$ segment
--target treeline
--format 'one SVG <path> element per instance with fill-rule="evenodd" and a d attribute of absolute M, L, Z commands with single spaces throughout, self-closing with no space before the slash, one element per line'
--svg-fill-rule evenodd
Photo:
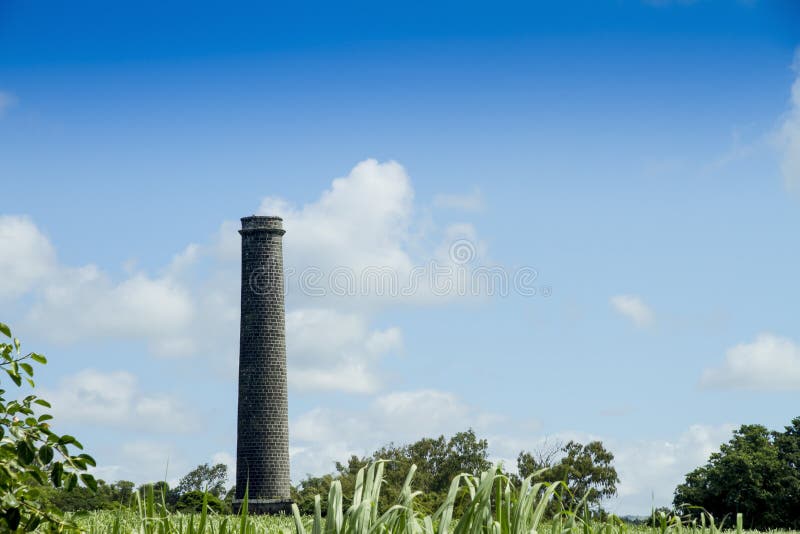
<path fill-rule="evenodd" d="M 699 518 L 701 509 L 729 525 L 742 512 L 746 528 L 755 529 L 800 529 L 800 420 L 799 416 L 781 431 L 772 431 L 761 425 L 742 425 L 720 449 L 712 454 L 706 464 L 689 473 L 675 491 L 673 509 L 659 508 L 666 515 L 680 515 L 686 520 Z M 407 445 L 389 444 L 364 457 L 353 456 L 344 462 L 336 462 L 334 473 L 321 476 L 308 476 L 292 489 L 292 497 L 302 513 L 313 514 L 315 495 L 321 496 L 323 514 L 327 508 L 327 497 L 334 479 L 341 483 L 346 506 L 353 493 L 358 470 L 376 460 L 386 460 L 380 506 L 384 510 L 396 502 L 408 472 L 416 465 L 413 488 L 421 492 L 415 502 L 422 513 L 433 513 L 444 501 L 452 480 L 462 473 L 477 475 L 491 467 L 487 440 L 479 438 L 472 429 L 448 437 L 424 438 Z M 560 506 L 573 507 L 584 497 L 594 513 L 603 517 L 602 501 L 615 495 L 618 479 L 613 456 L 598 440 L 585 444 L 571 442 L 545 442 L 534 449 L 520 452 L 514 466 L 501 466 L 514 483 L 532 474 L 535 481 L 565 482 L 552 504 L 552 513 Z M 156 499 L 165 501 L 169 509 L 187 512 L 199 510 L 206 491 L 211 509 L 228 513 L 235 489 L 227 487 L 227 468 L 222 464 L 211 466 L 205 463 L 183 477 L 174 489 L 161 482 L 153 484 Z M 97 480 L 97 491 L 80 487 L 71 490 L 46 488 L 51 502 L 64 511 L 92 510 L 128 506 L 135 501 L 135 493 L 144 489 L 124 480 L 109 484 Z M 456 514 L 465 500 L 462 495 L 456 505 Z"/>
<path fill-rule="evenodd" d="M 313 514 L 315 495 L 320 495 L 324 512 L 327 506 L 327 495 L 334 480 L 340 481 L 346 500 L 354 491 L 357 471 L 375 460 L 385 460 L 384 481 L 380 498 L 381 509 L 386 509 L 397 502 L 399 492 L 412 465 L 417 466 L 412 488 L 422 492 L 414 502 L 423 513 L 432 513 L 444 502 L 452 480 L 462 473 L 477 475 L 491 467 L 487 440 L 478 438 L 472 429 L 455 434 L 451 437 L 425 438 L 408 445 L 388 445 L 365 457 L 353 456 L 344 463 L 336 462 L 335 473 L 319 477 L 307 476 L 293 491 L 292 497 L 302 513 Z M 548 443 L 532 451 L 521 451 L 517 459 L 516 473 L 509 469 L 508 475 L 515 480 L 545 470 L 534 479 L 543 481 L 564 480 L 568 488 L 562 492 L 561 501 L 568 505 L 574 503 L 574 496 L 582 497 L 588 494 L 588 503 L 598 512 L 601 500 L 616 494 L 617 473 L 613 465 L 613 456 L 598 440 L 585 445 L 571 441 L 565 444 L 560 442 Z M 463 499 L 456 503 L 457 511 Z"/>
<path fill-rule="evenodd" d="M 175 488 L 170 488 L 166 482 L 162 481 L 136 486 L 133 482 L 122 480 L 109 484 L 102 480 L 97 480 L 97 490 L 83 487 L 77 487 L 70 490 L 49 486 L 42 488 L 49 503 L 63 511 L 70 512 L 104 510 L 137 505 L 137 491 L 143 499 L 147 486 L 152 486 L 157 503 L 164 502 L 170 511 L 193 512 L 200 512 L 205 493 L 209 508 L 220 513 L 230 513 L 234 489 L 227 489 L 226 484 L 228 476 L 226 464 L 212 465 L 202 464 L 183 477 Z"/>
<path fill-rule="evenodd" d="M 772 431 L 761 425 L 743 425 L 733 433 L 732 439 L 711 455 L 707 463 L 686 475 L 685 482 L 677 487 L 674 499 L 675 509 L 681 514 L 695 515 L 700 507 L 720 519 L 742 513 L 748 529 L 800 529 L 800 416 L 781 431 Z"/>
<path fill-rule="evenodd" d="M 416 500 L 419 510 L 431 514 L 443 503 L 452 480 L 462 473 L 477 475 L 491 467 L 487 439 L 480 439 L 471 429 L 448 437 L 424 438 L 407 445 L 389 444 L 364 457 L 353 456 L 345 462 L 335 463 L 335 473 L 318 477 L 308 476 L 292 490 L 292 497 L 302 513 L 313 514 L 315 495 L 321 495 L 323 512 L 327 509 L 327 499 L 332 480 L 340 480 L 346 500 L 352 497 L 358 469 L 378 459 L 386 461 L 380 503 L 383 510 L 396 503 L 404 481 L 412 465 L 417 465 L 412 487 L 422 492 Z M 534 450 L 520 452 L 514 469 L 507 475 L 517 480 L 546 469 L 536 480 L 564 480 L 570 489 L 562 491 L 561 500 L 567 505 L 574 504 L 573 498 L 589 494 L 588 502 L 598 511 L 600 501 L 615 494 L 618 477 L 613 465 L 613 455 L 597 441 L 585 445 L 572 441 L 566 443 L 548 442 Z M 152 483 L 155 499 L 166 504 L 169 510 L 187 512 L 200 511 L 204 492 L 208 493 L 208 506 L 217 512 L 230 513 L 235 488 L 226 486 L 228 475 L 226 466 L 202 464 L 184 476 L 174 489 L 162 481 Z M 136 492 L 144 493 L 147 483 L 137 487 L 133 482 L 121 480 L 113 483 L 97 480 L 97 491 L 80 487 L 70 490 L 50 487 L 44 488 L 51 504 L 64 511 L 88 511 L 136 506 Z"/>

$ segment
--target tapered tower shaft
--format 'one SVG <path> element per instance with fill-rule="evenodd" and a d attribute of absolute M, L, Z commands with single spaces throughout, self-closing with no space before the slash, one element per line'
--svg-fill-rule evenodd
<path fill-rule="evenodd" d="M 239 509 L 246 487 L 248 488 L 248 508 L 251 513 L 290 512 L 290 494 L 287 384 L 282 239 L 285 232 L 280 217 L 250 216 L 241 219 L 242 259 L 237 446 L 237 460 L 235 508 Z"/>

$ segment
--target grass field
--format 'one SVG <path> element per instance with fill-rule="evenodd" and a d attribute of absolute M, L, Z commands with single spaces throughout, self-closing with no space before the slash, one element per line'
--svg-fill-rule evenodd
<path fill-rule="evenodd" d="M 533 485 L 528 478 L 517 488 L 499 472 L 489 471 L 478 477 L 462 475 L 453 480 L 445 504 L 431 516 L 416 512 L 414 502 L 419 493 L 412 490 L 414 469 L 408 474 L 398 503 L 385 510 L 379 510 L 377 505 L 382 483 L 383 463 L 377 463 L 359 472 L 351 506 L 344 510 L 341 486 L 335 481 L 328 496 L 329 510 L 327 518 L 322 518 L 320 500 L 316 500 L 315 515 L 303 517 L 295 508 L 294 516 L 250 516 L 245 509 L 240 515 L 190 514 L 170 513 L 154 499 L 152 491 L 138 499 L 133 509 L 90 513 L 72 518 L 82 530 L 94 534 L 140 533 L 145 534 L 250 534 L 283 532 L 305 534 L 548 534 L 717 534 L 725 530 L 741 534 L 747 531 L 742 528 L 743 520 L 741 515 L 721 523 L 706 515 L 692 522 L 661 516 L 651 526 L 627 524 L 614 517 L 601 521 L 590 519 L 587 511 L 562 511 L 554 518 L 545 520 L 545 513 L 559 486 L 539 483 Z M 464 494 L 468 499 L 459 516 L 454 518 L 455 503 L 458 494 Z M 787 530 L 770 532 L 791 533 Z"/>

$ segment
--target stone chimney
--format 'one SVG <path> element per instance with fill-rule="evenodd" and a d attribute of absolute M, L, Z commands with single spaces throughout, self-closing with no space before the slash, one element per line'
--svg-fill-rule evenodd
<path fill-rule="evenodd" d="M 248 513 L 291 513 L 289 461 L 287 376 L 285 334 L 284 288 L 282 246 L 283 227 L 281 217 L 252 216 L 241 219 L 242 253 L 241 306 L 238 397 L 238 412 L 235 511 L 239 511 L 246 486 L 248 490 Z"/>

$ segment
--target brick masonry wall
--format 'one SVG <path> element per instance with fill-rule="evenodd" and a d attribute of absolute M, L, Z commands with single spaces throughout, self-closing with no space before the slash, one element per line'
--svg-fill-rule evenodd
<path fill-rule="evenodd" d="M 243 498 L 245 487 L 249 485 L 249 499 L 268 500 L 288 500 L 290 493 L 287 382 L 285 336 L 284 282 L 283 277 L 282 238 L 284 232 L 280 217 L 252 217 L 242 218 L 242 265 L 237 452 L 236 499 Z M 252 511 L 258 513 L 257 507 L 251 506 Z"/>

